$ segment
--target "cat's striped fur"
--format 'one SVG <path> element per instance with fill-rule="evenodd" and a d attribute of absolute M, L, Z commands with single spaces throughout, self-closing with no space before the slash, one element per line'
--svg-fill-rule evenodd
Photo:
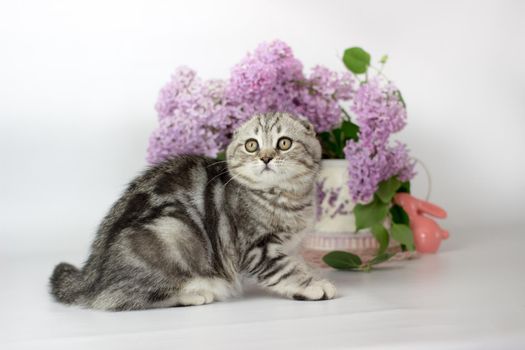
<path fill-rule="evenodd" d="M 199 156 L 179 156 L 153 167 L 133 181 L 123 195 L 114 205 L 100 226 L 89 257 L 82 270 L 63 262 L 56 267 L 51 277 L 51 292 L 59 302 L 106 310 L 122 310 L 202 304 L 224 299 L 240 292 L 240 280 L 243 275 L 254 277 L 261 286 L 287 297 L 299 299 L 316 300 L 333 298 L 336 290 L 331 283 L 315 277 L 301 259 L 294 255 L 294 249 L 302 238 L 302 232 L 313 218 L 312 195 L 314 180 L 319 168 L 321 149 L 312 126 L 307 122 L 282 113 L 257 115 L 239 128 L 227 150 L 227 163 Z M 278 149 L 276 144 L 283 135 L 293 140 L 291 148 L 285 151 Z M 245 149 L 245 141 L 252 138 L 258 141 L 259 149 L 251 154 Z"/>

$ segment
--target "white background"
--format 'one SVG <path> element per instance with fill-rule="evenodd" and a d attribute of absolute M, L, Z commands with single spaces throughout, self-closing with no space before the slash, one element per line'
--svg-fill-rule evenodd
<path fill-rule="evenodd" d="M 230 67 L 262 41 L 279 38 L 290 44 L 307 69 L 318 63 L 343 70 L 340 58 L 343 49 L 352 46 L 363 46 L 377 59 L 386 52 L 390 57 L 386 72 L 401 88 L 409 109 L 409 125 L 398 137 L 409 145 L 414 156 L 424 161 L 431 172 L 433 184 L 432 200 L 449 210 L 450 217 L 444 224 L 451 232 L 451 241 L 466 228 L 497 230 L 523 223 L 525 186 L 525 1 L 293 1 L 12 1 L 0 2 L 0 254 L 5 255 L 69 250 L 86 252 L 98 223 L 129 180 L 144 167 L 148 136 L 157 124 L 154 106 L 158 92 L 177 65 L 185 64 L 195 68 L 203 78 L 227 78 Z M 415 182 L 416 195 L 425 196 L 426 179 L 421 172 Z"/>
<path fill-rule="evenodd" d="M 0 348 L 5 349 L 171 349 L 178 348 L 273 349 L 383 348 L 387 345 L 400 349 L 523 349 L 525 345 L 525 281 L 523 275 L 525 168 L 525 1 L 232 1 L 74 0 L 50 1 L 0 0 Z M 379 268 L 371 273 L 328 271 L 339 292 L 336 300 L 311 303 L 282 299 L 258 290 L 248 290 L 242 298 L 195 308 L 150 310 L 145 312 L 107 313 L 64 306 L 53 302 L 48 292 L 48 278 L 54 265 L 61 260 L 79 264 L 86 256 L 97 225 L 130 180 L 144 168 L 148 137 L 157 124 L 154 106 L 159 90 L 178 64 L 194 67 L 203 78 L 227 78 L 230 67 L 261 42 L 277 38 L 288 42 L 307 69 L 318 63 L 341 70 L 340 56 L 346 47 L 363 46 L 377 59 L 386 52 L 391 56 L 386 72 L 401 88 L 409 109 L 409 126 L 398 136 L 431 171 L 433 188 L 431 200 L 445 207 L 451 216 L 442 225 L 451 230 L 451 238 L 443 243 L 439 253 Z M 428 185 L 423 172 L 414 181 L 415 194 L 424 196 Z"/>

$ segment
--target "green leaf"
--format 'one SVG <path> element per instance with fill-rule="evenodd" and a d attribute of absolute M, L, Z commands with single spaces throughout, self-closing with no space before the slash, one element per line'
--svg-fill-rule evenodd
<path fill-rule="evenodd" d="M 368 264 L 363 264 L 359 269 L 359 271 L 366 272 L 370 272 L 372 268 L 372 266 Z"/>
<path fill-rule="evenodd" d="M 396 177 L 392 177 L 389 179 L 381 182 L 379 185 L 378 189 L 375 194 L 385 203 L 389 203 L 391 202 L 393 197 L 401 185 L 401 183 Z"/>
<path fill-rule="evenodd" d="M 217 160 L 225 160 L 226 158 L 226 154 L 223 150 L 222 152 L 219 152 L 216 157 Z"/>
<path fill-rule="evenodd" d="M 357 125 L 348 120 L 344 120 L 340 127 L 332 129 L 331 131 L 326 132 L 322 132 L 317 135 L 322 146 L 323 154 L 323 158 L 334 159 L 345 159 L 344 150 L 348 139 L 353 139 L 358 140 L 358 133 L 359 129 Z"/>
<path fill-rule="evenodd" d="M 379 255 L 384 253 L 388 247 L 389 243 L 389 236 L 388 232 L 382 224 L 377 224 L 373 226 L 372 225 L 371 230 L 373 235 L 378 242 L 380 246 L 377 254 Z"/>
<path fill-rule="evenodd" d="M 410 224 L 410 220 L 407 213 L 405 211 L 402 207 L 396 204 L 390 208 L 390 213 L 392 217 L 392 221 L 395 223 L 400 224 L 404 224 L 408 225 Z"/>
<path fill-rule="evenodd" d="M 330 133 L 328 132 L 320 132 L 322 133 L 318 133 L 318 135 L 321 139 L 321 140 L 325 141 L 329 141 L 330 137 Z"/>
<path fill-rule="evenodd" d="M 406 108 L 406 104 L 400 91 L 398 90 L 395 91 L 395 92 L 399 100 L 403 106 L 405 108 Z"/>
<path fill-rule="evenodd" d="M 396 254 L 394 253 L 388 253 L 384 252 L 386 253 L 379 254 L 368 262 L 367 264 L 371 266 L 379 264 L 384 262 L 388 260 Z"/>
<path fill-rule="evenodd" d="M 410 181 L 405 181 L 407 182 L 403 182 L 397 191 L 399 193 L 410 193 L 410 190 L 411 186 Z"/>
<path fill-rule="evenodd" d="M 340 128 L 336 128 L 332 130 L 332 134 L 334 135 L 335 143 L 337 146 L 337 152 L 342 149 L 341 145 L 342 141 L 341 139 L 342 131 Z"/>
<path fill-rule="evenodd" d="M 357 142 L 358 141 L 358 137 L 359 127 L 355 124 L 350 121 L 344 120 L 341 125 L 341 128 L 343 132 L 344 138 L 344 145 L 346 145 L 346 141 L 350 139 L 351 139 Z"/>
<path fill-rule="evenodd" d="M 407 249 L 413 251 L 415 248 L 413 236 L 413 234 L 409 226 L 404 224 L 396 224 L 394 223 L 391 230 L 392 238 L 404 245 L 405 245 Z"/>
<path fill-rule="evenodd" d="M 328 265 L 337 269 L 346 270 L 350 270 L 359 268 L 362 264 L 360 257 L 354 254 L 348 252 L 342 251 L 333 251 L 323 256 L 323 261 Z"/>
<path fill-rule="evenodd" d="M 346 67 L 351 71 L 356 74 L 361 74 L 366 72 L 368 67 L 370 64 L 371 58 L 370 54 L 365 51 L 361 48 L 357 47 L 346 49 L 343 56 L 343 61 Z"/>
<path fill-rule="evenodd" d="M 322 147 L 323 151 L 323 157 L 330 159 L 338 158 L 338 147 L 333 139 L 333 135 L 329 132 L 323 132 L 318 134 Z"/>
<path fill-rule="evenodd" d="M 356 222 L 356 226 L 357 230 L 373 226 L 377 224 L 381 224 L 385 219 L 389 209 L 389 203 L 383 203 L 375 196 L 373 201 L 370 203 L 365 205 L 361 204 L 357 204 L 354 209 L 354 213 Z"/>
<path fill-rule="evenodd" d="M 386 64 L 386 63 L 388 60 L 388 54 L 387 56 L 386 54 L 382 56 L 379 62 L 382 64 Z"/>

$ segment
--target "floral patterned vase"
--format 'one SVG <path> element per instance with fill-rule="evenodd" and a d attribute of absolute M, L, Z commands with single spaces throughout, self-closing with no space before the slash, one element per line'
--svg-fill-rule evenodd
<path fill-rule="evenodd" d="M 315 199 L 316 218 L 313 230 L 307 234 L 302 246 L 302 253 L 307 261 L 319 266 L 326 266 L 322 260 L 323 256 L 330 251 L 337 250 L 349 251 L 360 256 L 363 261 L 367 261 L 375 255 L 379 247 L 377 242 L 369 230 L 361 230 L 356 233 L 355 218 L 352 212 L 355 204 L 352 200 L 348 187 L 348 180 L 347 161 L 343 159 L 330 159 L 321 161 L 321 170 L 316 184 Z M 389 251 L 399 252 L 399 244 L 391 241 Z"/>

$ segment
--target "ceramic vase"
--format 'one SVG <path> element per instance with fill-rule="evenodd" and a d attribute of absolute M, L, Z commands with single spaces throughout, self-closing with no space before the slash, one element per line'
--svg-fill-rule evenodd
<path fill-rule="evenodd" d="M 348 186 L 347 160 L 343 159 L 330 159 L 321 161 L 321 170 L 317 180 L 314 196 L 315 206 L 315 219 L 313 229 L 307 234 L 302 246 L 302 253 L 306 260 L 315 265 L 323 266 L 322 257 L 330 251 L 337 250 L 349 251 L 360 256 L 363 261 L 367 261 L 377 253 L 379 245 L 369 230 L 356 230 L 355 219 L 353 212 L 355 205 L 351 197 Z M 388 251 L 399 251 L 399 244 L 392 240 Z"/>

